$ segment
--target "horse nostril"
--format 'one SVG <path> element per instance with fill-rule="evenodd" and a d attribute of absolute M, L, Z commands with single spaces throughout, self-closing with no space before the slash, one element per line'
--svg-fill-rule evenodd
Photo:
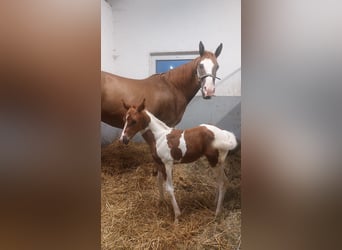
<path fill-rule="evenodd" d="M 122 142 L 127 145 L 129 142 L 129 140 L 127 136 L 124 136 Z"/>

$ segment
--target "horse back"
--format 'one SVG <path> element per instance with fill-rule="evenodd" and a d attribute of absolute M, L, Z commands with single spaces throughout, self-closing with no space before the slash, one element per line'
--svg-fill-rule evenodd
<path fill-rule="evenodd" d="M 186 103 L 183 97 L 177 94 L 171 86 L 167 82 L 162 75 L 156 74 L 144 79 L 132 79 L 105 72 L 101 72 L 101 120 L 115 127 L 123 128 L 123 118 L 126 111 L 122 104 L 122 100 L 131 105 L 138 105 L 145 97 L 146 101 L 146 108 L 159 119 L 165 122 L 168 126 L 173 126 L 179 122 L 186 108 Z"/>

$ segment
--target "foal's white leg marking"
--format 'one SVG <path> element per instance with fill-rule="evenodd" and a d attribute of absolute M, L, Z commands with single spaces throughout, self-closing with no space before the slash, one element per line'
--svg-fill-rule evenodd
<path fill-rule="evenodd" d="M 182 158 L 185 154 L 187 149 L 185 140 L 184 135 L 184 130 L 181 135 L 179 145 L 179 149 L 180 149 L 182 153 Z"/>
<path fill-rule="evenodd" d="M 163 184 L 164 180 L 163 175 L 160 170 L 159 172 L 158 170 L 158 177 L 157 175 L 158 180 L 158 184 L 160 196 L 160 201 L 163 201 L 164 199 L 164 191 Z"/>
<path fill-rule="evenodd" d="M 174 189 L 172 179 L 172 171 L 173 163 L 167 163 L 166 165 L 165 163 L 167 179 L 165 184 L 166 188 L 166 191 L 170 194 L 171 198 L 171 200 L 175 216 L 175 220 L 174 223 L 178 223 L 178 217 L 181 213 L 174 194 Z"/>
<path fill-rule="evenodd" d="M 217 201 L 216 212 L 215 214 L 216 216 L 220 214 L 222 209 L 222 205 L 227 188 L 228 179 L 225 174 L 224 169 L 224 162 L 220 163 L 214 168 L 214 171 L 216 176 L 217 186 L 218 184 L 215 200 L 216 203 Z"/>

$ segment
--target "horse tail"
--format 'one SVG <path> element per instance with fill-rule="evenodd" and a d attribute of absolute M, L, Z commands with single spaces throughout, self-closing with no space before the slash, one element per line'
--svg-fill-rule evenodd
<path fill-rule="evenodd" d="M 241 141 L 237 138 L 236 137 L 233 133 L 226 131 L 226 132 L 228 139 L 228 148 L 227 148 L 229 152 L 229 154 L 234 154 L 240 150 L 241 145 Z"/>

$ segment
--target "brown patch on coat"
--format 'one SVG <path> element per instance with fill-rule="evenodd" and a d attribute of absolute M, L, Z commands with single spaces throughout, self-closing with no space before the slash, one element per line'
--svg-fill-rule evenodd
<path fill-rule="evenodd" d="M 187 150 L 181 162 L 186 163 L 192 162 L 204 155 L 206 156 L 211 166 L 214 167 L 218 162 L 218 156 L 220 152 L 211 145 L 215 138 L 214 133 L 205 127 L 204 126 L 200 126 L 195 128 L 184 130 L 184 138 L 187 146 Z"/>
<path fill-rule="evenodd" d="M 167 136 L 167 143 L 170 149 L 170 152 L 173 159 L 179 161 L 182 157 L 182 152 L 180 148 L 179 147 L 180 142 L 180 138 L 183 132 L 182 130 L 173 129 Z"/>

